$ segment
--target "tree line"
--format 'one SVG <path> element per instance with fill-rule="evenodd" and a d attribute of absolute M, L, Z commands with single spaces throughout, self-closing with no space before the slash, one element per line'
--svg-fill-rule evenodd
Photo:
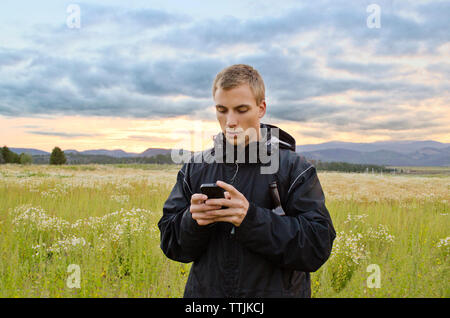
<path fill-rule="evenodd" d="M 103 155 L 96 155 L 88 154 L 90 155 L 83 154 L 70 153 L 66 154 L 67 164 L 71 164 L 75 165 L 80 164 L 174 164 L 171 158 L 171 154 L 160 154 L 150 157 L 121 157 L 121 158 Z M 34 155 L 33 157 L 34 163 L 39 164 L 44 164 L 48 163 L 49 159 L 49 155 Z"/>
<path fill-rule="evenodd" d="M 0 163 L 29 164 L 49 164 L 53 165 L 72 164 L 150 164 L 174 164 L 170 153 L 166 154 L 160 154 L 150 157 L 127 157 L 119 158 L 103 155 L 88 155 L 72 153 L 65 154 L 59 147 L 55 147 L 52 151 L 50 155 L 32 155 L 24 153 L 18 154 L 12 151 L 5 145 L 1 150 L 0 159 Z"/>
<path fill-rule="evenodd" d="M 88 155 L 73 153 L 65 154 L 59 147 L 55 147 L 50 155 L 32 155 L 24 153 L 18 154 L 13 152 L 5 146 L 1 149 L 0 163 L 32 164 L 30 163 L 41 164 L 49 164 L 53 165 L 70 164 L 158 164 L 175 164 L 172 159 L 170 153 L 164 154 L 160 154 L 150 157 L 124 157 L 120 158 L 103 155 Z M 343 162 L 323 162 L 319 160 L 312 160 L 307 160 L 314 165 L 317 170 L 328 171 L 356 172 L 381 173 L 389 173 L 395 170 L 384 166 L 369 164 L 359 164 Z"/>
<path fill-rule="evenodd" d="M 317 170 L 330 171 L 353 172 L 379 173 L 392 173 L 395 169 L 385 167 L 385 166 L 370 164 L 359 164 L 343 162 L 323 162 L 319 160 L 307 160 L 315 166 Z"/>
<path fill-rule="evenodd" d="M 32 164 L 34 160 L 32 155 L 25 153 L 18 154 L 12 151 L 6 146 L 1 148 L 0 163 L 11 163 L 27 165 L 28 164 Z M 52 152 L 49 158 L 47 163 L 54 165 L 59 165 L 64 164 L 68 161 L 63 151 L 59 147 L 55 147 Z"/>

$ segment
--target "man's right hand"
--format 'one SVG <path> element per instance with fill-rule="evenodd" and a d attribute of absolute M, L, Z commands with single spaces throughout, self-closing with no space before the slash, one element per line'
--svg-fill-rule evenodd
<path fill-rule="evenodd" d="M 221 206 L 213 205 L 208 205 L 203 202 L 207 200 L 206 195 L 200 193 L 196 193 L 191 196 L 191 202 L 190 211 L 194 220 L 196 220 L 197 224 L 201 226 L 204 226 L 215 222 L 216 216 L 205 215 L 207 211 L 216 210 L 221 208 Z"/>

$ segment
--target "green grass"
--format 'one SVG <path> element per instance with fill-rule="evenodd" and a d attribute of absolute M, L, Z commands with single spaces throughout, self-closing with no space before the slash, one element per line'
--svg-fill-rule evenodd
<path fill-rule="evenodd" d="M 389 234 L 394 236 L 393 242 L 386 242 L 382 239 L 376 240 L 371 240 L 364 234 L 361 242 L 365 243 L 370 255 L 354 268 L 350 277 L 342 290 L 333 289 L 331 282 L 332 272 L 336 266 L 334 258 L 328 262 L 312 276 L 315 297 L 450 297 L 449 285 L 448 248 L 437 247 L 439 240 L 448 237 L 449 224 L 448 217 L 448 204 L 444 204 L 439 201 L 423 202 L 412 202 L 406 203 L 387 203 L 357 204 L 341 202 L 331 202 L 328 207 L 333 216 L 333 221 L 338 232 L 343 231 L 347 233 L 351 230 L 355 232 L 363 233 L 369 228 L 376 228 L 380 223 L 388 229 Z M 368 288 L 367 279 L 371 273 L 366 271 L 369 264 L 377 264 L 380 268 L 381 288 Z M 345 223 L 344 216 L 348 214 L 367 215 L 362 222 L 354 221 Z"/>
<path fill-rule="evenodd" d="M 182 297 L 190 265 L 171 261 L 165 257 L 159 247 L 159 233 L 157 223 L 161 216 L 163 205 L 175 181 L 178 167 L 151 165 L 96 165 L 55 167 L 2 165 L 0 169 L 0 297 Z M 359 200 L 337 200 L 330 196 L 326 202 L 337 232 L 347 235 L 361 233 L 355 244 L 356 249 L 363 246 L 363 253 L 344 245 L 345 240 L 336 243 L 332 258 L 316 272 L 312 274 L 313 297 L 450 297 L 448 260 L 449 245 L 438 247 L 440 240 L 449 237 L 449 195 L 430 199 L 382 200 L 367 202 Z M 366 270 L 369 264 L 376 264 L 380 267 L 381 288 L 368 288 L 366 281 L 370 274 Z M 68 288 L 67 280 L 71 274 L 66 271 L 70 264 L 79 264 L 81 272 L 81 288 Z M 325 193 L 334 186 L 331 181 L 318 173 Z M 357 176 L 362 184 L 367 182 L 366 176 Z M 57 242 L 75 238 L 69 245 Z M 40 218 L 33 219 L 33 213 L 40 212 Z M 382 235 L 393 235 L 392 242 Z M 380 233 L 380 223 L 387 232 Z M 85 240 L 86 245 L 78 244 L 81 238 Z"/>

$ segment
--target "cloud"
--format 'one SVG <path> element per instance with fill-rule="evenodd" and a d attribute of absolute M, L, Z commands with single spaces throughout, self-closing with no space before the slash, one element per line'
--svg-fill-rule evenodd
<path fill-rule="evenodd" d="M 315 121 L 321 117 L 332 114 L 340 113 L 344 111 L 344 108 L 340 108 L 335 106 L 330 105 L 311 102 L 310 103 L 306 102 L 290 102 L 292 103 L 274 104 L 267 107 L 267 114 L 272 117 L 281 119 L 286 120 L 290 120 L 298 122 L 308 122 Z"/>
<path fill-rule="evenodd" d="M 422 111 L 412 112 L 398 109 L 385 114 L 380 119 L 380 112 L 375 108 L 369 108 L 365 109 L 363 106 L 358 109 L 354 108 L 354 111 L 349 111 L 345 113 L 321 117 L 313 121 L 328 124 L 336 130 L 340 132 L 344 131 L 365 133 L 369 131 L 373 133 L 380 130 L 386 130 L 390 132 L 403 132 L 419 130 L 422 131 L 428 131 L 445 128 L 446 124 L 440 122 L 440 115 Z"/>
<path fill-rule="evenodd" d="M 27 30 L 24 35 L 25 38 L 40 47 L 50 47 L 56 49 L 60 48 L 62 43 L 68 44 L 72 47 L 80 48 L 90 44 L 90 41 L 95 41 L 97 48 L 100 46 L 113 43 L 120 39 L 122 43 L 126 42 L 130 39 L 135 42 L 137 36 L 158 31 L 163 28 L 168 27 L 178 27 L 191 22 L 192 18 L 184 14 L 176 14 L 157 9 L 143 8 L 132 9 L 119 6 L 109 6 L 90 3 L 78 3 L 80 10 L 79 14 L 80 20 L 80 28 L 68 28 L 66 19 L 60 19 L 58 24 L 41 24 L 33 26 L 33 30 Z"/>
<path fill-rule="evenodd" d="M 306 130 L 304 131 L 298 131 L 298 134 L 304 136 L 308 136 L 316 138 L 327 139 L 331 138 L 333 134 L 330 130 L 328 133 L 327 131 L 319 130 L 309 131 L 311 130 Z"/>
<path fill-rule="evenodd" d="M 386 63 L 370 62 L 364 63 L 360 62 L 348 61 L 337 59 L 332 59 L 334 60 L 329 60 L 327 64 L 330 68 L 338 70 L 343 70 L 355 75 L 367 77 L 372 78 L 388 78 L 399 74 L 401 66 L 395 63 Z"/>
<path fill-rule="evenodd" d="M 0 71 L 2 67 L 10 66 L 10 67 L 15 65 L 25 60 L 26 58 L 27 52 L 26 50 L 8 49 L 2 49 L 4 50 L 0 50 Z"/>
<path fill-rule="evenodd" d="M 423 43 L 428 52 L 432 52 L 439 46 L 449 41 L 450 36 L 447 31 L 450 26 L 448 17 L 444 12 L 449 12 L 450 6 L 448 2 L 417 4 L 413 2 L 407 2 L 393 6 L 389 1 L 379 1 L 382 25 L 380 29 L 372 29 L 367 27 L 367 19 L 369 15 L 366 10 L 369 3 L 361 2 L 357 3 L 345 1 L 315 1 L 285 10 L 283 14 L 276 16 L 268 16 L 244 20 L 229 16 L 218 19 L 210 19 L 193 23 L 185 28 L 170 30 L 155 37 L 153 41 L 179 48 L 188 47 L 202 48 L 215 51 L 225 49 L 230 45 L 240 43 L 247 44 L 251 43 L 263 46 L 290 38 L 297 34 L 301 35 L 313 31 L 319 31 L 321 35 L 317 41 L 328 39 L 338 43 L 346 38 L 359 47 L 363 47 L 370 43 L 377 42 L 376 51 L 380 54 L 394 54 L 417 53 Z M 418 19 L 413 17 L 419 15 Z"/>
<path fill-rule="evenodd" d="M 168 141 L 168 138 L 166 137 L 153 136 L 145 135 L 129 135 L 131 136 L 127 136 L 127 139 L 138 141 L 142 141 L 152 143 L 163 143 Z M 173 139 L 173 138 L 170 140 L 175 141 L 181 141 L 183 140 L 180 136 L 180 138 Z"/>
<path fill-rule="evenodd" d="M 427 71 L 438 74 L 442 75 L 446 78 L 449 79 L 450 77 L 450 63 L 435 63 L 431 64 L 426 67 Z"/>
<path fill-rule="evenodd" d="M 99 134 L 95 134 L 75 133 L 57 132 L 51 131 L 27 131 L 27 133 L 37 135 L 49 136 L 53 136 L 65 138 L 70 138 L 89 137 L 95 137 L 102 136 Z"/>
<path fill-rule="evenodd" d="M 403 106 L 429 100 L 433 98 L 448 99 L 448 84 L 442 81 L 434 82 L 420 74 L 430 74 L 442 80 L 449 72 L 448 64 L 433 61 L 446 55 L 442 49 L 449 41 L 448 2 L 394 3 L 388 0 L 379 2 L 381 9 L 381 29 L 369 29 L 366 24 L 368 1 L 356 4 L 345 1 L 319 1 L 288 7 L 276 15 L 250 17 L 246 19 L 229 16 L 221 18 L 196 19 L 190 16 L 156 9 L 130 9 L 81 3 L 82 25 L 80 30 L 71 30 L 63 23 L 56 25 L 40 25 L 24 31 L 25 48 L 3 46 L 0 50 L 0 114 L 13 117 L 49 115 L 116 116 L 134 118 L 167 118 L 184 115 L 214 120 L 214 114 L 204 110 L 212 105 L 211 86 L 215 75 L 226 66 L 237 63 L 250 64 L 260 71 L 265 81 L 268 104 L 267 113 L 275 120 L 327 123 L 338 129 L 376 130 L 381 129 L 403 130 L 421 128 L 433 125 L 440 115 L 423 117 L 420 123 L 414 118 L 414 112 L 400 119 L 405 110 Z M 75 135 L 34 130 L 29 133 L 70 138 Z M 419 58 L 421 64 L 404 60 L 410 56 Z M 380 122 L 369 121 L 374 116 L 383 116 Z M 345 101 L 335 101 L 336 97 L 345 97 Z"/>
<path fill-rule="evenodd" d="M 42 127 L 38 125 L 21 125 L 23 126 L 18 126 L 15 128 L 22 128 L 33 129 L 37 129 Z"/>
<path fill-rule="evenodd" d="M 23 116 L 37 114 L 87 115 L 137 117 L 167 117 L 192 113 L 205 107 L 210 104 L 210 86 L 213 79 L 213 74 L 219 70 L 221 66 L 218 62 L 207 58 L 182 61 L 159 60 L 148 63 L 124 60 L 119 63 L 107 58 L 96 65 L 83 60 L 70 60 L 59 57 L 44 56 L 34 51 L 28 56 L 32 63 L 24 69 L 15 72 L 15 80 L 0 79 L 0 114 L 11 116 Z"/>

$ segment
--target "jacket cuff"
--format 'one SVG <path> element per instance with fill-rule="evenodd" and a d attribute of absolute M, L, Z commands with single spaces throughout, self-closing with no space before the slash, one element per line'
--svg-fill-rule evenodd
<path fill-rule="evenodd" d="M 264 209 L 261 209 L 253 203 L 249 201 L 249 207 L 247 213 L 239 227 L 236 227 L 236 233 L 237 237 L 244 235 L 245 236 L 244 232 L 245 233 L 253 229 L 258 226 L 259 223 L 261 223 L 261 215 L 260 214 L 265 212 Z"/>

